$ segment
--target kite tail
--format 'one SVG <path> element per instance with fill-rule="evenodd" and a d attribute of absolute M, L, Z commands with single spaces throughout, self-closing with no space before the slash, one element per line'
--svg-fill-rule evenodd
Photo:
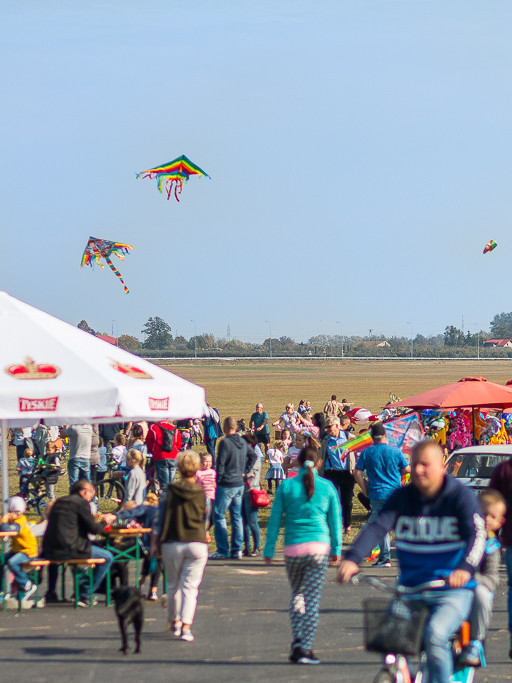
<path fill-rule="evenodd" d="M 107 263 L 118 279 L 119 279 L 123 286 L 124 290 L 125 293 L 129 293 L 129 290 L 124 282 L 124 281 L 120 273 L 115 266 L 108 256 L 104 256 Z"/>

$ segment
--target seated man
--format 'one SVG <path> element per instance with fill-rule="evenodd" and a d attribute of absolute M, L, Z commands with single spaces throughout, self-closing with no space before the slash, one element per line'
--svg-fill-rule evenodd
<path fill-rule="evenodd" d="M 443 452 L 440 446 L 428 440 L 416 445 L 411 456 L 411 484 L 397 490 L 392 494 L 376 517 L 362 531 L 345 556 L 339 571 L 340 582 L 346 582 L 359 571 L 358 565 L 386 533 L 395 528 L 396 551 L 400 567 L 400 583 L 411 588 L 425 582 L 446 577 L 447 585 L 444 589 L 430 590 L 419 597 L 430 609 L 430 616 L 425 629 L 424 638 L 429 683 L 448 683 L 453 672 L 453 663 L 450 648 L 450 638 L 468 617 L 471 609 L 474 583 L 472 579 L 479 566 L 485 548 L 486 536 L 484 525 L 476 500 L 470 489 L 445 474 Z"/>
<path fill-rule="evenodd" d="M 49 515 L 47 528 L 43 538 L 41 557 L 52 560 L 101 558 L 105 559 L 105 563 L 98 565 L 93 572 L 93 594 L 110 569 L 113 559 L 112 554 L 108 551 L 91 544 L 88 534 L 101 534 L 105 525 L 115 520 L 115 515 L 107 514 L 100 516 L 101 522 L 96 522 L 91 512 L 90 503 L 95 494 L 95 489 L 92 483 L 87 480 L 83 479 L 75 483 L 71 489 L 70 495 L 59 499 L 55 502 Z M 89 599 L 89 583 L 85 575 L 80 579 L 79 590 L 79 595 L 75 596 L 79 606 L 86 606 Z M 51 601 L 56 601 L 57 566 L 50 566 L 47 599 Z"/>

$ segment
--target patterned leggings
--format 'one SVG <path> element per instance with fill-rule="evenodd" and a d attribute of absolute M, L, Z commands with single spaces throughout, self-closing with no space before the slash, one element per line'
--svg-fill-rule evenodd
<path fill-rule="evenodd" d="M 311 649 L 318 624 L 320 599 L 328 562 L 328 555 L 306 555 L 294 557 L 285 557 L 285 566 L 288 578 L 292 589 L 289 607 L 289 614 L 293 639 L 299 641 L 303 649 L 307 650 Z"/>

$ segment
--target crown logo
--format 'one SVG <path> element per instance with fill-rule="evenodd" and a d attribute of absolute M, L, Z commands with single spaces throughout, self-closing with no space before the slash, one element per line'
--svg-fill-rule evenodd
<path fill-rule="evenodd" d="M 17 379 L 31 380 L 46 379 L 54 379 L 61 373 L 61 369 L 57 366 L 52 364 L 37 364 L 34 360 L 28 357 L 24 360 L 24 364 L 19 364 L 7 366 L 4 370 L 6 373 Z"/>
<path fill-rule="evenodd" d="M 143 370 L 131 365 L 122 363 L 112 360 L 111 365 L 114 369 L 121 373 L 137 379 L 153 379 L 151 375 Z"/>

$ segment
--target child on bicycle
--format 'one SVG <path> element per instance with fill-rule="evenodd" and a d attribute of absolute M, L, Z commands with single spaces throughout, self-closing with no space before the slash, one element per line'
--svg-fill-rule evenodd
<path fill-rule="evenodd" d="M 54 442 L 48 442 L 46 446 L 46 451 L 45 464 L 40 472 L 45 481 L 45 487 L 46 493 L 51 500 L 55 500 L 55 486 L 59 478 L 61 462 L 61 454 L 58 450 Z"/>
<path fill-rule="evenodd" d="M 477 582 L 470 619 L 470 643 L 461 654 L 460 663 L 469 666 L 479 666 L 485 664 L 483 645 L 492 614 L 494 595 L 499 579 L 499 570 L 501 558 L 501 547 L 495 535 L 503 525 L 505 520 L 506 501 L 499 491 L 489 489 L 480 493 L 479 498 L 482 515 L 485 520 L 487 538 L 484 555 L 479 569 L 475 576 Z"/>
<path fill-rule="evenodd" d="M 28 448 L 25 448 L 22 458 L 18 461 L 16 469 L 20 476 L 19 482 L 20 486 L 20 492 L 23 496 L 28 493 L 28 483 L 30 476 L 33 472 L 35 467 L 36 461 L 32 450 Z"/>
<path fill-rule="evenodd" d="M 127 449 L 125 445 L 126 441 L 125 435 L 119 432 L 115 436 L 114 441 L 115 445 L 111 452 L 111 458 L 118 466 L 122 467 L 126 467 L 126 459 Z"/>

